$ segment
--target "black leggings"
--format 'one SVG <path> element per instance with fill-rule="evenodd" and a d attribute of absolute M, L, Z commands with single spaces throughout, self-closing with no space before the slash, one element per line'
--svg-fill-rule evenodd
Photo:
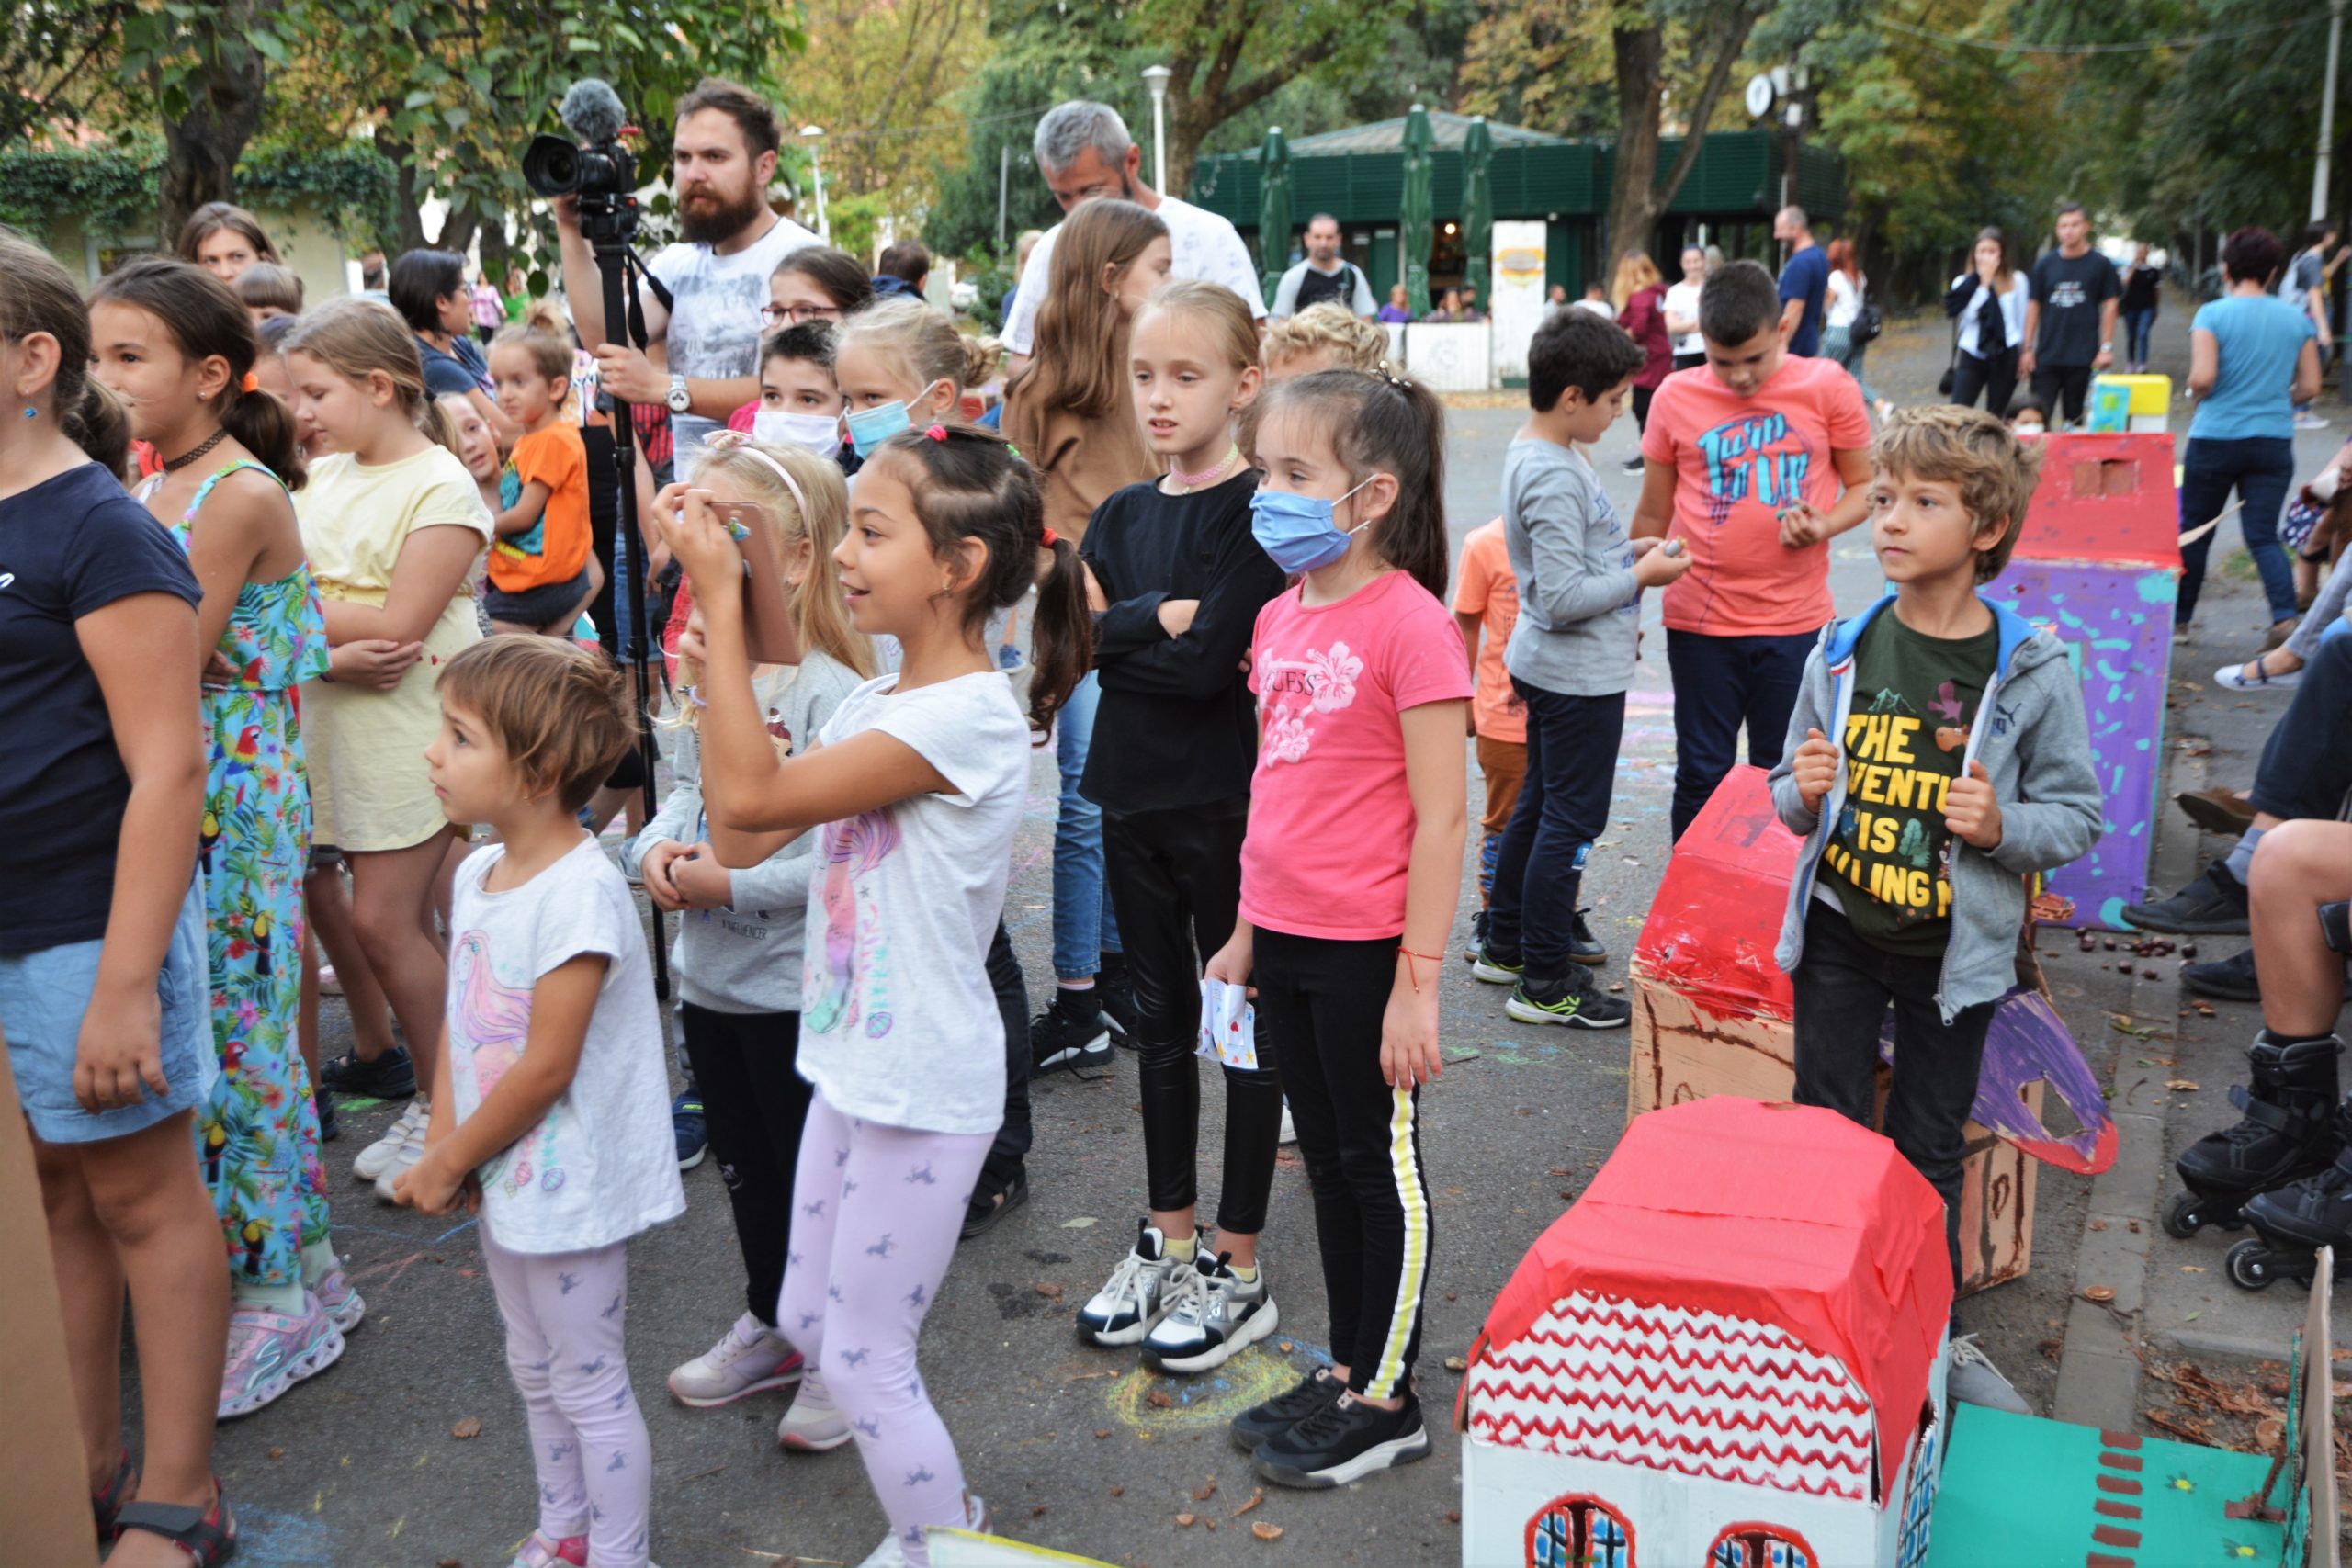
<path fill-rule="evenodd" d="M 2014 346 L 1986 359 L 1964 351 L 1956 352 L 1953 363 L 1953 381 L 1951 401 L 1957 406 L 1973 406 L 1982 394 L 1986 410 L 1997 418 L 2006 418 L 2018 379 L 2018 353 Z M 2048 416 L 2053 424 L 2057 415 L 2053 409 Z"/>
<path fill-rule="evenodd" d="M 1197 1198 L 1196 1162 L 1200 1101 L 1198 1039 L 1201 964 L 1231 938 L 1238 914 L 1240 848 L 1247 826 L 1246 801 L 1216 806 L 1128 814 L 1103 813 L 1105 874 L 1125 945 L 1135 1005 L 1149 1208 L 1163 1213 L 1192 1208 Z M 1261 1066 L 1254 1071 L 1226 1066 L 1225 1153 L 1216 1228 L 1252 1236 L 1263 1230 L 1277 1150 L 1283 1095 L 1272 1055 L 1271 1032 L 1261 1026 L 1256 1038 Z"/>
<path fill-rule="evenodd" d="M 679 1013 L 685 1050 L 705 1110 L 707 1141 L 728 1190 L 747 1278 L 747 1305 L 756 1318 L 774 1328 L 790 1235 L 794 1178 L 812 1088 L 796 1070 L 800 1018 L 797 1012 L 733 1014 L 682 1003 Z"/>
<path fill-rule="evenodd" d="M 1646 422 L 1656 389 L 1637 386 L 1632 389 L 1631 404 L 1637 429 L 1637 437 L 1646 433 Z"/>
<path fill-rule="evenodd" d="M 1406 1388 L 1418 1350 L 1433 1232 L 1418 1122 L 1418 1089 L 1392 1088 L 1383 1080 L 1379 1059 L 1384 1015 L 1396 972 L 1398 938 L 1351 941 L 1308 938 L 1261 929 L 1255 935 L 1254 976 L 1259 1039 L 1279 1041 L 1283 1079 L 1313 1195 L 1328 1303 L 1331 1354 L 1350 1368 L 1349 1387 L 1368 1399 L 1396 1397 Z"/>
<path fill-rule="evenodd" d="M 981 1172 L 979 1191 L 1002 1191 L 1023 1171 L 1026 1154 L 1032 1146 L 1033 1128 L 1029 1085 L 1031 1056 L 1028 1041 L 1028 1008 L 1023 973 L 1001 918 L 985 959 L 986 971 L 1000 1011 L 1005 1037 L 1006 1087 L 1002 1121 Z"/>

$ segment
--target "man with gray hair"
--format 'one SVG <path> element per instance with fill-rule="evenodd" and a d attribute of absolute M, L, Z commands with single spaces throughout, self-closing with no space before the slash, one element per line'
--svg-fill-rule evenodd
<path fill-rule="evenodd" d="M 1371 319 L 1378 312 L 1374 295 L 1362 270 L 1340 258 L 1341 237 L 1338 220 L 1326 212 L 1310 217 L 1305 233 L 1306 257 L 1282 275 L 1272 313 L 1276 321 L 1285 320 L 1315 303 L 1336 303 L 1359 318 Z"/>
<path fill-rule="evenodd" d="M 1779 295 L 1783 304 L 1781 325 L 1788 354 L 1809 357 L 1817 355 L 1826 315 L 1826 296 L 1829 273 L 1825 254 L 1815 242 L 1804 209 L 1789 205 L 1774 216 L 1774 239 L 1792 247 L 1779 280 Z"/>
<path fill-rule="evenodd" d="M 1247 299 L 1261 321 L 1267 314 L 1254 262 L 1233 225 L 1224 218 L 1150 188 L 1140 177 L 1140 153 L 1118 112 L 1104 104 L 1074 99 L 1057 106 L 1041 118 L 1034 137 L 1034 152 L 1040 172 L 1065 213 L 1090 198 L 1108 197 L 1132 201 L 1154 212 L 1168 227 L 1171 248 L 1170 278 L 1197 278 L 1224 284 Z M 1016 369 L 1034 350 L 1034 321 L 1051 276 L 1051 254 L 1060 229 L 1059 224 L 1045 232 L 1031 255 L 1005 320 L 1002 340 Z"/>

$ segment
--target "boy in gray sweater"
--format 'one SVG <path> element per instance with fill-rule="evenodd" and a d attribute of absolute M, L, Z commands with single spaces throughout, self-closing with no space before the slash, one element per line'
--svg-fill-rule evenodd
<path fill-rule="evenodd" d="M 1529 392 L 1532 413 L 1507 449 L 1502 490 L 1506 549 L 1519 586 L 1520 610 L 1504 655 L 1514 695 L 1526 711 L 1526 769 L 1520 796 L 1497 853 L 1487 935 L 1473 966 L 1479 979 L 1515 987 L 1505 1009 L 1517 1021 L 1592 1029 L 1625 1026 L 1631 1009 L 1597 985 L 1590 966 L 1607 956 L 1577 908 L 1581 874 L 1591 843 L 1607 823 L 1628 690 L 1634 671 L 1640 592 L 1675 580 L 1690 565 L 1679 546 L 1631 540 L 1590 464 L 1573 444 L 1596 441 L 1619 415 L 1644 352 L 1616 322 L 1589 312 L 1563 310 L 1544 321 L 1529 347 Z"/>
<path fill-rule="evenodd" d="M 1983 411 L 1940 405 L 1896 412 L 1874 442 L 1869 500 L 1873 547 L 1894 592 L 1852 619 L 1828 625 L 1806 664 L 1782 759 L 1770 775 L 1775 807 L 1785 826 L 1805 836 L 1775 958 L 1794 982 L 1795 1099 L 1871 1125 L 1879 1035 L 1891 1004 L 1896 1031 L 1885 1133 L 1945 1201 L 1948 1249 L 1957 1292 L 1963 1136 L 1995 1004 L 2018 982 L 2014 954 L 2026 910 L 2025 876 L 2061 866 L 2091 848 L 2105 822 L 2078 680 L 2060 641 L 1976 591 L 2005 567 L 2025 520 L 2039 454 Z M 2025 1405 L 1971 1343 L 1956 1342 L 1951 1384 L 1953 1397 L 2024 1411 Z"/>

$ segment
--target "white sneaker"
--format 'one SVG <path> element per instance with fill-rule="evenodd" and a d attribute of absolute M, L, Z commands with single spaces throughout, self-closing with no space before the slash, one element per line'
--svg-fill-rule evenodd
<path fill-rule="evenodd" d="M 430 1109 L 415 1117 L 375 1181 L 375 1192 L 379 1200 L 387 1203 L 396 1202 L 395 1184 L 400 1177 L 421 1160 L 425 1149 Z"/>
<path fill-rule="evenodd" d="M 2327 428 L 2330 421 L 2307 411 L 2296 412 L 2293 421 L 2293 428 L 2297 430 L 2316 430 Z"/>
<path fill-rule="evenodd" d="M 858 1568 L 907 1568 L 908 1561 L 902 1538 L 895 1532 L 883 1540 L 871 1554 L 858 1564 Z M 992 1531 L 992 1521 L 982 1498 L 967 1492 L 965 1498 L 965 1520 L 962 1528 L 974 1534 L 988 1535 Z M 927 1539 L 929 1527 L 916 1527 Z"/>
<path fill-rule="evenodd" d="M 695 1408 L 718 1407 L 759 1392 L 789 1386 L 802 1380 L 802 1357 L 780 1335 L 746 1311 L 710 1349 L 675 1369 L 669 1376 L 668 1388 L 680 1404 Z"/>
<path fill-rule="evenodd" d="M 1147 1220 L 1139 1221 L 1137 1244 L 1121 1260 L 1104 1285 L 1081 1306 L 1077 1318 L 1079 1338 L 1100 1347 L 1115 1347 L 1137 1344 L 1166 1313 L 1165 1296 L 1178 1274 L 1192 1275 L 1190 1267 L 1182 1269 L 1166 1254 L 1163 1235 Z"/>
<path fill-rule="evenodd" d="M 429 1118 L 429 1105 L 424 1096 L 419 1095 L 413 1098 L 382 1136 L 360 1151 L 352 1163 L 353 1174 L 362 1181 L 375 1182 L 392 1162 L 395 1155 L 413 1131 L 420 1141 Z"/>
<path fill-rule="evenodd" d="M 1285 1098 L 1283 1103 L 1278 1139 L 1278 1145 L 1285 1146 L 1296 1145 L 1297 1139 L 1290 1108 Z"/>
<path fill-rule="evenodd" d="M 851 1440 L 851 1427 L 845 1415 L 833 1404 L 818 1373 L 809 1371 L 802 1375 L 793 1404 L 779 1422 L 776 1434 L 780 1447 L 804 1452 L 821 1452 L 836 1449 Z"/>
<path fill-rule="evenodd" d="M 2283 691 L 2300 684 L 2303 668 L 2275 673 L 2267 672 L 2259 657 L 2243 664 L 2225 667 L 2215 671 L 2214 682 L 2224 689 L 2235 691 L 2250 691 L 2264 689 Z M 2256 672 L 2250 679 L 2246 673 L 2249 669 Z"/>
<path fill-rule="evenodd" d="M 1169 1291 L 1167 1314 L 1146 1335 L 1141 1354 L 1145 1364 L 1158 1371 L 1192 1374 L 1218 1367 L 1241 1349 L 1272 1333 L 1279 1323 L 1279 1311 L 1268 1290 L 1263 1269 L 1247 1284 L 1238 1279 L 1223 1258 L 1203 1253 L 1188 1280 Z"/>
<path fill-rule="evenodd" d="M 2031 1415 L 2030 1407 L 1980 1348 L 1973 1333 L 1951 1340 L 1946 1388 L 1948 1399 L 2018 1415 Z"/>

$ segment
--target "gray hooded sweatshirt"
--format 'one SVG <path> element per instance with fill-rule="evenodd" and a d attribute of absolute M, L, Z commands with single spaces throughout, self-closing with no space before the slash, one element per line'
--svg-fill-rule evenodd
<path fill-rule="evenodd" d="M 1950 934 L 1935 999 L 1947 1024 L 1966 1008 L 1996 1000 L 2017 985 L 2015 955 L 2025 912 L 2024 874 L 2055 869 L 2088 852 L 2106 826 L 2077 676 L 2060 639 L 1987 597 L 1999 631 L 1996 670 L 1983 694 L 1962 762 L 1984 762 L 2001 807 L 2003 840 L 1990 852 L 1951 840 Z M 1848 785 L 1842 739 L 1851 705 L 1856 647 L 1871 619 L 1894 603 L 1890 593 L 1852 619 L 1827 625 L 1806 665 L 1781 760 L 1769 776 L 1777 815 L 1806 841 L 1790 891 L 1775 961 L 1792 975 L 1802 960 L 1805 918 L 1827 831 L 1844 808 Z M 1792 777 L 1793 755 L 1812 728 L 1839 742 L 1841 765 L 1818 813 L 1805 808 Z"/>

